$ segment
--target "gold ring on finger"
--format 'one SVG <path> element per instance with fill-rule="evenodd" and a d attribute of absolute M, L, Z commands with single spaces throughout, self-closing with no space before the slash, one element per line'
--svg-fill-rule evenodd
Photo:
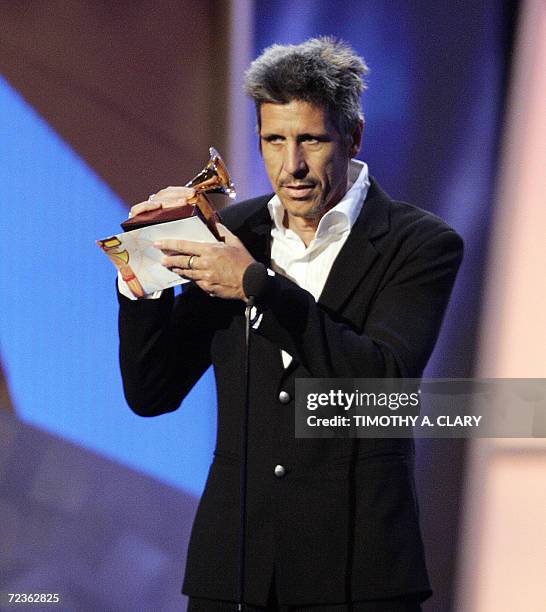
<path fill-rule="evenodd" d="M 188 269 L 193 270 L 193 260 L 196 256 L 195 253 L 194 255 L 191 255 L 188 260 L 188 264 L 187 265 Z"/>

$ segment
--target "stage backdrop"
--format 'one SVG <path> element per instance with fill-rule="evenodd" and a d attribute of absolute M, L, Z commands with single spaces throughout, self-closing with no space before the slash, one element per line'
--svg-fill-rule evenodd
<path fill-rule="evenodd" d="M 297 43 L 309 36 L 329 34 L 347 39 L 372 67 L 364 103 L 367 125 L 361 156 L 389 193 L 442 215 L 465 237 L 466 257 L 429 375 L 470 376 L 492 202 L 495 164 L 511 16 L 495 1 L 393 3 L 267 0 L 225 3 L 202 0 L 89 3 L 82 0 L 69 3 L 4 2 L 0 10 L 0 194 L 2 221 L 0 228 L 0 342 L 3 378 L 0 399 L 17 416 L 3 415 L 0 454 L 0 537 L 5 544 L 0 562 L 0 589 L 62 589 L 70 609 L 134 609 L 137 605 L 158 609 L 175 609 L 189 525 L 208 469 L 215 438 L 215 392 L 210 371 L 176 413 L 149 420 L 133 416 L 123 400 L 117 360 L 116 304 L 113 271 L 93 241 L 114 232 L 130 204 L 169 184 L 181 184 L 203 166 L 210 143 L 227 151 L 227 163 L 238 169 L 242 193 L 248 197 L 268 190 L 257 149 L 251 103 L 241 103 L 232 86 L 241 80 L 241 66 L 272 42 Z M 429 610 L 449 610 L 456 539 L 461 444 L 442 442 L 421 447 L 419 470 L 423 518 L 436 596 Z M 97 570 L 102 580 L 88 579 Z"/>

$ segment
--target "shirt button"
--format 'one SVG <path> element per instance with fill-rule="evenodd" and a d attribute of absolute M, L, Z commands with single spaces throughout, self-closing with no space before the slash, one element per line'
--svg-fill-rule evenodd
<path fill-rule="evenodd" d="M 291 398 L 289 393 L 283 390 L 283 391 L 280 392 L 278 397 L 279 401 L 283 404 L 285 404 L 289 403 Z"/>
<path fill-rule="evenodd" d="M 286 469 L 281 465 L 276 465 L 274 469 L 274 473 L 277 478 L 282 478 L 286 473 Z"/>

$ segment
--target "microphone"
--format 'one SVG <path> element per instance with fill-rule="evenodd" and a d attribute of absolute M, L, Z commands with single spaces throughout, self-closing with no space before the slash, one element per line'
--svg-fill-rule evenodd
<path fill-rule="evenodd" d="M 245 392 L 245 398 L 243 414 L 241 425 L 241 460 L 239 481 L 240 487 L 240 505 L 239 547 L 238 570 L 237 598 L 236 608 L 237 612 L 242 612 L 244 607 L 246 572 L 246 560 L 245 555 L 246 537 L 248 463 L 248 425 L 250 406 L 250 369 L 251 335 L 250 329 L 251 323 L 251 312 L 256 301 L 264 296 L 267 290 L 268 278 L 267 268 L 259 262 L 254 262 L 245 269 L 242 280 L 243 290 L 248 300 L 245 309 L 245 346 L 243 376 Z"/>
<path fill-rule="evenodd" d="M 247 267 L 244 273 L 242 282 L 243 286 L 243 290 L 248 299 L 248 304 L 253 306 L 257 300 L 259 300 L 265 296 L 268 284 L 268 276 L 267 269 L 264 264 L 258 262 L 254 262 Z"/>

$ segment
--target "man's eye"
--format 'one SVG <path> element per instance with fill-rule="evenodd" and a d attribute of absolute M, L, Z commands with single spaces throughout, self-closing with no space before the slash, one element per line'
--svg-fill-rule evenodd
<path fill-rule="evenodd" d="M 269 144 L 279 144 L 283 142 L 283 138 L 280 136 L 271 135 L 273 136 L 268 136 L 263 139 L 264 140 Z"/>
<path fill-rule="evenodd" d="M 305 145 L 314 146 L 315 146 L 323 142 L 323 139 L 321 139 L 317 137 L 308 136 L 301 140 Z"/>

